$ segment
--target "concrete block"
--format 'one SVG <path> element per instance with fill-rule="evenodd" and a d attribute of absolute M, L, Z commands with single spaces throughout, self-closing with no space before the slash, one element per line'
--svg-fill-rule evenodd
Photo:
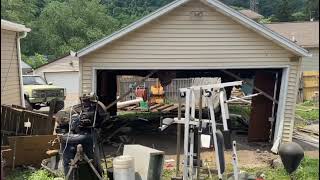
<path fill-rule="evenodd" d="M 135 179 L 138 180 L 160 180 L 162 175 L 164 160 L 164 152 L 151 148 L 140 145 L 125 145 L 124 148 L 123 155 L 128 155 L 134 157 L 135 175 Z"/>

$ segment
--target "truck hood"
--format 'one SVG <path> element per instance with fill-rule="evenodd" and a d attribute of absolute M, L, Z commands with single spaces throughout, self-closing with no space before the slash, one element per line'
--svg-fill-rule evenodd
<path fill-rule="evenodd" d="M 53 85 L 24 85 L 24 87 L 23 85 L 24 89 L 28 89 L 39 90 L 43 89 L 47 90 L 48 88 L 48 90 L 55 89 L 63 89 L 65 88 L 55 86 Z"/>

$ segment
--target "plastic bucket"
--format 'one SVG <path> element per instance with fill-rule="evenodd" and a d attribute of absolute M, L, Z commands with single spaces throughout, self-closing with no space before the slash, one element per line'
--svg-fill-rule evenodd
<path fill-rule="evenodd" d="M 135 180 L 135 175 L 134 162 L 134 158 L 130 156 L 124 155 L 125 156 L 120 156 L 116 157 L 113 161 L 113 174 L 114 180 Z"/>

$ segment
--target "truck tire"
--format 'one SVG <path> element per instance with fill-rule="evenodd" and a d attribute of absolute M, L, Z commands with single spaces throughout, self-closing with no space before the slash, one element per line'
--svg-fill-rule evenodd
<path fill-rule="evenodd" d="M 32 111 L 33 109 L 32 105 L 31 104 L 28 99 L 25 98 L 25 105 L 26 109 Z"/>

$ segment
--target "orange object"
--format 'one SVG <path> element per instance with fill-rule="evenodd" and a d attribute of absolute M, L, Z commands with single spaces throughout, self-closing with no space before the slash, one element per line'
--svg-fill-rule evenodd
<path fill-rule="evenodd" d="M 151 86 L 151 94 L 154 95 L 164 95 L 165 91 L 164 93 L 163 87 L 159 84 L 161 83 L 157 83 L 156 85 Z"/>
<path fill-rule="evenodd" d="M 157 103 L 159 104 L 164 103 L 164 97 L 165 93 L 163 88 L 160 83 L 155 84 L 157 85 L 152 85 L 151 88 L 151 96 L 150 103 Z"/>

